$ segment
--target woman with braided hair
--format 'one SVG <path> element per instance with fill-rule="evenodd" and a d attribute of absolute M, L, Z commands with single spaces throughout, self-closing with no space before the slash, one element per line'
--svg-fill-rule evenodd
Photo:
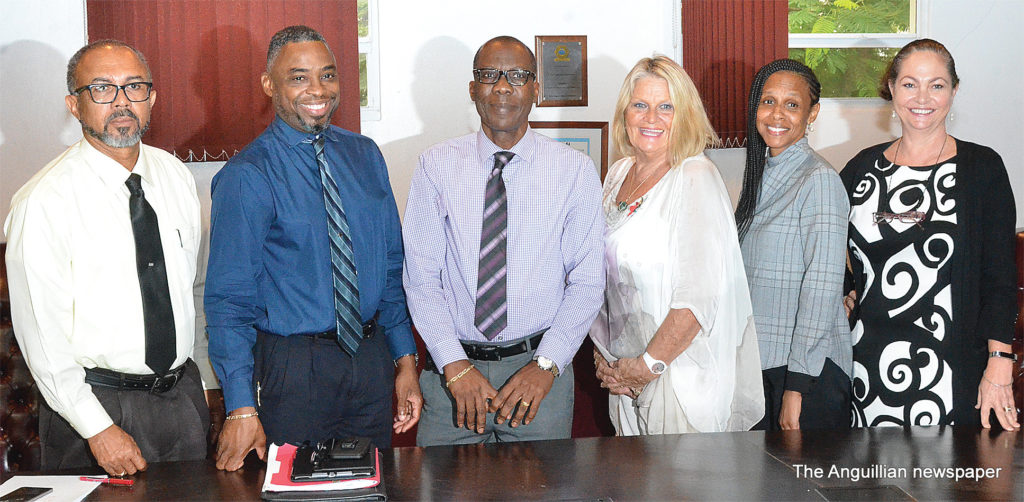
<path fill-rule="evenodd" d="M 735 215 L 757 330 L 765 398 L 765 415 L 755 430 L 848 428 L 850 423 L 850 375 L 852 371 L 852 343 L 843 305 L 843 288 L 849 203 L 838 173 L 809 146 L 805 135 L 819 112 L 820 83 L 810 69 L 797 61 L 782 58 L 759 69 L 751 86 L 747 119 L 747 155 L 742 191 Z"/>

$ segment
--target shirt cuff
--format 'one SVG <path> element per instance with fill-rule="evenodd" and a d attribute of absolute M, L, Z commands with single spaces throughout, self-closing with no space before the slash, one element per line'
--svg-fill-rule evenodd
<path fill-rule="evenodd" d="M 385 334 L 387 345 L 393 361 L 395 361 L 404 356 L 417 353 L 417 347 L 409 325 L 407 323 L 385 330 Z"/>
<path fill-rule="evenodd" d="M 805 394 L 809 393 L 812 387 L 816 384 L 818 377 L 813 377 L 803 373 L 788 371 L 787 370 L 784 389 L 786 390 L 800 392 L 801 394 Z"/>
<path fill-rule="evenodd" d="M 251 377 L 248 381 L 242 378 L 230 380 L 221 382 L 222 386 L 225 403 L 225 408 L 228 413 L 236 409 L 244 407 L 255 407 L 255 399 L 251 381 Z"/>
<path fill-rule="evenodd" d="M 534 354 L 534 359 L 541 356 L 551 359 L 557 366 L 560 374 L 565 372 L 566 368 L 572 361 L 575 353 L 569 353 L 564 348 L 559 346 L 558 342 L 562 339 L 553 337 L 549 338 L 550 329 L 545 335 Z"/>
<path fill-rule="evenodd" d="M 97 399 L 93 394 L 91 399 L 84 399 L 80 402 L 76 403 L 72 409 L 68 410 L 61 414 L 73 427 L 81 437 L 87 439 L 92 437 L 113 425 L 113 421 Z"/>
<path fill-rule="evenodd" d="M 441 341 L 429 350 L 438 372 L 443 374 L 445 366 L 453 362 L 468 359 L 462 346 L 458 339 L 453 338 Z"/>

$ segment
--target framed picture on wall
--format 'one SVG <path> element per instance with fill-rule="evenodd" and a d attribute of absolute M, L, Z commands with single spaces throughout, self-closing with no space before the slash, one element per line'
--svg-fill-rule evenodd
<path fill-rule="evenodd" d="M 529 121 L 530 127 L 539 133 L 561 142 L 589 156 L 593 161 L 602 182 L 603 182 L 608 166 L 609 141 L 608 136 L 609 127 L 608 122 L 594 121 Z"/>
<path fill-rule="evenodd" d="M 567 106 L 588 106 L 587 36 L 535 36 L 535 53 L 537 57 L 538 69 L 537 78 L 540 90 L 538 101 L 538 107 Z"/>

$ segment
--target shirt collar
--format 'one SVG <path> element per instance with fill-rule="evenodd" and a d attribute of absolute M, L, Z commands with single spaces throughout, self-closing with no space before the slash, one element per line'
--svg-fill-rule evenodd
<path fill-rule="evenodd" d="M 146 152 L 140 141 L 140 151 L 138 159 L 130 172 L 117 161 L 98 150 L 84 138 L 80 142 L 81 152 L 89 167 L 107 186 L 113 189 L 124 187 L 125 182 L 132 173 L 138 174 L 148 184 L 152 184 L 151 170 L 146 159 Z"/>
<path fill-rule="evenodd" d="M 773 157 L 769 156 L 767 159 L 767 167 L 770 168 L 783 164 L 791 160 L 795 157 L 808 154 L 810 150 L 807 138 L 803 137 L 795 143 L 786 148 L 781 154 Z"/>
<path fill-rule="evenodd" d="M 296 130 L 278 116 L 275 115 L 271 128 L 273 132 L 280 140 L 289 145 L 294 146 L 311 143 L 313 138 L 317 136 L 313 134 Z M 319 135 L 323 136 L 327 141 L 337 141 L 337 137 L 338 133 L 329 125 Z"/>
<path fill-rule="evenodd" d="M 500 151 L 509 151 L 515 154 L 509 164 L 510 167 L 519 160 L 527 163 L 531 163 L 536 146 L 536 134 L 529 126 L 523 137 L 511 148 L 507 150 L 496 145 L 482 130 L 478 131 L 477 138 L 477 150 L 480 160 L 480 164 L 490 170 L 493 166 L 493 158 L 494 154 Z"/>

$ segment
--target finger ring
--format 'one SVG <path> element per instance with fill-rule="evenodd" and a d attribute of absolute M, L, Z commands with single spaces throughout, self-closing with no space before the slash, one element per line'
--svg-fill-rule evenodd
<path fill-rule="evenodd" d="M 1004 407 L 1004 411 L 1008 413 L 1011 413 L 1013 410 L 1013 408 L 1009 406 L 1005 406 L 1007 407 Z"/>
<path fill-rule="evenodd" d="M 530 406 L 530 402 L 529 401 L 525 401 L 521 400 L 520 402 L 523 407 L 528 407 Z"/>

